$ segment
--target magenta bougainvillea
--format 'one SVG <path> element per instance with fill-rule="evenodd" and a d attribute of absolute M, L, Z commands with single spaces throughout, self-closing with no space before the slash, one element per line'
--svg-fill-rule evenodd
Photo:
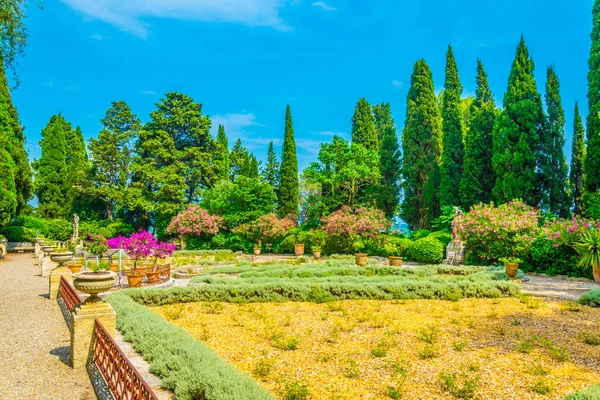
<path fill-rule="evenodd" d="M 497 260 L 502 257 L 520 256 L 527 251 L 530 245 L 535 239 L 539 232 L 539 211 L 519 201 L 515 201 L 495 207 L 491 204 L 487 205 L 480 204 L 473 207 L 470 212 L 464 214 L 453 222 L 453 230 L 456 237 L 466 243 L 467 252 L 470 257 L 474 257 L 473 262 L 480 261 L 488 262 Z"/>
<path fill-rule="evenodd" d="M 241 225 L 233 229 L 233 232 L 256 242 L 261 241 L 267 244 L 271 244 L 285 237 L 291 229 L 297 226 L 297 219 L 293 214 L 283 218 L 278 218 L 276 214 L 271 213 L 262 216 L 252 222 Z"/>
<path fill-rule="evenodd" d="M 167 232 L 171 234 L 176 234 L 180 236 L 200 236 L 204 234 L 209 235 L 216 235 L 223 224 L 223 217 L 212 215 L 209 212 L 198 205 L 190 205 L 187 209 L 173 218 L 167 228 Z"/>
<path fill-rule="evenodd" d="M 122 249 L 131 257 L 135 259 L 134 268 L 137 268 L 137 262 L 142 259 L 154 258 L 156 263 L 157 259 L 171 256 L 176 249 L 176 245 L 158 241 L 150 232 L 145 231 L 141 232 L 135 233 L 128 237 L 121 236 L 107 240 L 108 246 L 113 249 Z"/>

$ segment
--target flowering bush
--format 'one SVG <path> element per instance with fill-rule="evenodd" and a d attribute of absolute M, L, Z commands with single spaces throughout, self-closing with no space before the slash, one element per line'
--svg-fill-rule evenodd
<path fill-rule="evenodd" d="M 129 238 L 121 236 L 107 240 L 107 243 L 110 248 L 124 250 L 128 256 L 134 258 L 134 270 L 137 266 L 138 260 L 153 257 L 154 259 L 154 267 L 159 258 L 163 259 L 172 255 L 176 249 L 176 245 L 157 241 L 154 236 L 150 232 L 145 231 L 132 234 Z"/>
<path fill-rule="evenodd" d="M 584 234 L 593 229 L 600 229 L 600 221 L 586 220 L 579 216 L 575 216 L 571 219 L 560 219 L 552 221 L 548 221 L 543 227 L 543 231 L 546 236 L 546 239 L 552 242 L 554 247 L 556 248 L 563 245 L 574 247 L 576 243 L 580 241 Z"/>
<path fill-rule="evenodd" d="M 90 254 L 97 256 L 95 257 L 100 257 L 106 252 L 108 248 L 107 243 L 107 239 L 101 235 L 97 234 L 89 234 L 87 240 L 87 247 Z"/>
<path fill-rule="evenodd" d="M 123 242 L 127 240 L 127 238 L 123 236 L 119 236 L 117 237 L 111 238 L 107 240 L 107 244 L 108 248 L 113 249 L 122 249 L 123 247 Z"/>
<path fill-rule="evenodd" d="M 475 205 L 470 212 L 464 214 L 453 222 L 453 230 L 454 236 L 465 242 L 469 262 L 474 263 L 483 262 L 487 263 L 496 261 L 502 257 L 519 256 L 528 251 L 530 245 L 535 239 L 540 230 L 538 225 L 539 217 L 539 211 L 519 201 L 515 201 L 496 207 L 492 205 Z"/>
<path fill-rule="evenodd" d="M 295 216 L 291 215 L 283 218 L 278 218 L 276 214 L 270 213 L 260 217 L 256 220 L 252 222 L 240 225 L 231 231 L 255 242 L 261 241 L 268 245 L 271 245 L 285 237 L 291 229 L 292 229 L 297 225 Z"/>
<path fill-rule="evenodd" d="M 364 242 L 376 240 L 380 234 L 390 226 L 390 222 L 385 218 L 384 214 L 380 210 L 363 207 L 354 209 L 345 206 L 326 217 L 321 218 L 323 224 L 322 228 L 328 238 L 327 246 L 330 252 L 347 252 L 351 250 L 360 251 L 364 246 Z"/>
<path fill-rule="evenodd" d="M 177 234 L 180 236 L 196 236 L 198 237 L 204 234 L 209 235 L 216 235 L 223 224 L 223 217 L 212 215 L 209 212 L 198 205 L 190 205 L 187 209 L 173 218 L 167 228 L 167 232 L 171 234 Z"/>

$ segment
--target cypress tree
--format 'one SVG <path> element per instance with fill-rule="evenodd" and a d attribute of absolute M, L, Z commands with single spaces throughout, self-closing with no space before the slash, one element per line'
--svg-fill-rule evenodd
<path fill-rule="evenodd" d="M 600 190 L 600 83 L 600 0 L 595 0 L 592 11 L 592 18 L 593 26 L 591 37 L 592 42 L 588 64 L 589 69 L 588 76 L 588 94 L 587 137 L 587 151 L 585 161 L 585 184 L 587 192 L 594 193 Z"/>
<path fill-rule="evenodd" d="M 573 205 L 573 211 L 575 215 L 581 214 L 584 209 L 585 178 L 584 169 L 584 162 L 586 155 L 586 148 L 584 136 L 584 129 L 582 119 L 579 112 L 578 104 L 576 101 L 574 112 L 574 126 L 572 146 L 572 155 L 569 181 Z"/>
<path fill-rule="evenodd" d="M 402 171 L 403 177 L 404 199 L 402 205 L 402 216 L 412 229 L 416 229 L 428 227 L 432 217 L 439 215 L 439 166 L 441 151 L 441 116 L 436 100 L 431 72 L 425 60 L 420 60 L 415 63 L 411 79 L 411 86 L 408 93 L 405 123 L 402 139 L 402 148 L 404 156 Z"/>
<path fill-rule="evenodd" d="M 280 209 L 279 210 L 281 215 L 286 215 L 291 214 L 298 215 L 299 197 L 298 162 L 297 160 L 296 147 L 290 107 L 291 106 L 287 105 L 286 112 L 284 140 L 283 140 L 280 175 L 280 181 L 278 193 L 278 197 Z"/>
<path fill-rule="evenodd" d="M 17 191 L 15 183 L 15 165 L 10 152 L 12 145 L 11 141 L 12 137 L 12 124 L 9 112 L 9 105 L 8 100 L 5 94 L 0 91 L 0 226 L 6 224 L 16 215 L 18 203 L 17 198 Z"/>
<path fill-rule="evenodd" d="M 228 139 L 223 125 L 219 125 L 218 130 L 216 142 L 216 147 L 214 163 L 215 165 L 215 173 L 216 181 L 224 180 L 229 179 L 229 175 L 231 166 L 231 161 L 229 153 L 229 148 Z"/>
<path fill-rule="evenodd" d="M 442 106 L 442 151 L 440 171 L 440 200 L 441 206 L 455 206 L 460 204 L 459 195 L 459 188 L 463 173 L 463 157 L 464 147 L 463 143 L 464 129 L 462 114 L 461 96 L 463 88 L 460 82 L 456 63 L 451 46 L 448 46 L 446 61 L 446 73 Z"/>
<path fill-rule="evenodd" d="M 389 103 L 384 102 L 373 106 L 374 123 L 377 136 L 378 143 L 381 145 L 383 141 L 386 130 L 391 127 L 395 130 L 394 120 L 391 113 L 391 107 Z"/>
<path fill-rule="evenodd" d="M 480 60 L 477 60 L 477 72 L 475 97 L 471 104 L 469 114 L 470 118 L 468 131 L 465 140 L 464 172 L 460 185 L 460 196 L 462 206 L 468 209 L 473 205 L 481 203 L 487 204 L 492 201 L 492 190 L 496 179 L 492 164 L 492 134 L 497 113 L 498 113 L 483 65 Z"/>
<path fill-rule="evenodd" d="M 264 181 L 270 184 L 275 191 L 279 186 L 279 170 L 280 166 L 275 152 L 272 140 L 269 144 L 267 158 L 267 162 L 262 172 L 262 177 Z"/>
<path fill-rule="evenodd" d="M 377 151 L 379 146 L 378 143 L 377 132 L 374 124 L 375 120 L 371 107 L 365 98 L 360 98 L 356 106 L 352 119 L 352 142 L 363 145 L 366 149 Z"/>
<path fill-rule="evenodd" d="M 379 168 L 381 176 L 381 186 L 378 190 L 378 206 L 384 213 L 388 219 L 393 218 L 398 209 L 400 197 L 400 183 L 402 163 L 401 154 L 395 127 L 392 119 L 392 125 L 388 126 L 384 129 L 379 152 Z"/>
<path fill-rule="evenodd" d="M 493 192 L 495 200 L 499 203 L 503 203 L 519 198 L 529 205 L 537 207 L 541 199 L 541 193 L 539 186 L 538 168 L 540 161 L 540 142 L 543 137 L 544 117 L 541 99 L 534 77 L 534 62 L 530 56 L 523 37 L 521 37 L 509 77 L 507 90 L 503 100 L 503 109 L 496 122 L 493 133 L 493 148 L 494 154 L 492 159 L 496 180 Z"/>
<path fill-rule="evenodd" d="M 570 214 L 568 186 L 568 168 L 563 149 L 565 144 L 564 133 L 565 116 L 560 94 L 560 84 L 553 66 L 549 66 L 547 70 L 546 90 L 545 95 L 547 114 L 546 127 L 544 131 L 542 154 L 541 174 L 543 186 L 542 208 L 562 217 L 566 217 Z"/>
<path fill-rule="evenodd" d="M 59 114 L 58 116 L 53 116 L 48 124 L 44 129 L 40 143 L 42 152 L 38 165 L 35 186 L 35 191 L 38 197 L 38 213 L 45 218 L 65 218 L 70 213 L 71 199 L 67 197 L 71 189 L 67 167 L 66 159 L 67 153 L 67 143 L 64 129 L 66 120 Z"/>
<path fill-rule="evenodd" d="M 246 148 L 244 147 L 240 138 L 238 138 L 231 151 L 230 156 L 230 178 L 233 183 L 238 176 L 244 175 L 248 173 L 248 166 L 250 162 L 250 155 Z"/>

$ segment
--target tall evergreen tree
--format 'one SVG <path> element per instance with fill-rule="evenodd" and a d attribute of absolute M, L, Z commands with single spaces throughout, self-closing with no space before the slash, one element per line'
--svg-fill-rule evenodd
<path fill-rule="evenodd" d="M 8 99 L 4 93 L 0 92 L 0 227 L 8 222 L 16 215 L 18 203 L 17 198 L 17 191 L 15 183 L 15 165 L 10 152 L 12 145 L 11 141 L 12 137 L 12 122 L 10 116 Z"/>
<path fill-rule="evenodd" d="M 503 100 L 503 109 L 496 121 L 493 134 L 493 150 L 494 154 L 492 159 L 496 180 L 493 192 L 496 202 L 502 203 L 519 198 L 529 205 L 537 207 L 541 199 L 540 180 L 538 173 L 538 167 L 540 163 L 540 145 L 542 137 L 545 117 L 543 111 L 541 97 L 538 91 L 534 77 L 534 62 L 530 56 L 523 37 L 521 37 L 509 77 L 507 90 Z"/>
<path fill-rule="evenodd" d="M 281 215 L 293 214 L 298 216 L 299 208 L 299 188 L 298 165 L 295 140 L 291 113 L 289 104 L 286 107 L 285 130 L 282 151 L 280 174 L 280 180 L 279 189 L 277 195 L 279 202 L 279 211 Z"/>
<path fill-rule="evenodd" d="M 272 140 L 269 144 L 267 158 L 267 162 L 262 172 L 262 177 L 264 181 L 270 184 L 275 191 L 279 186 L 279 170 L 280 166 L 275 152 Z"/>
<path fill-rule="evenodd" d="M 498 112 L 495 103 L 482 62 L 477 60 L 476 94 L 470 108 L 470 115 L 469 128 L 465 140 L 464 172 L 460 185 L 460 195 L 462 207 L 468 208 L 479 203 L 488 203 L 492 201 L 492 191 L 496 180 L 492 163 L 493 147 L 492 134 L 496 117 Z"/>
<path fill-rule="evenodd" d="M 35 192 L 38 197 L 38 213 L 45 218 L 65 218 L 70 214 L 72 201 L 68 196 L 71 191 L 72 186 L 69 179 L 66 160 L 67 152 L 67 142 L 64 129 L 66 125 L 63 117 L 59 114 L 52 117 L 42 133 L 42 138 L 40 142 L 42 153 L 39 162 L 35 182 Z"/>
<path fill-rule="evenodd" d="M 584 210 L 585 177 L 584 168 L 584 162 L 586 154 L 586 148 L 584 136 L 584 129 L 582 119 L 579 112 L 578 104 L 576 101 L 574 112 L 574 126 L 572 146 L 572 155 L 569 181 L 573 205 L 573 211 L 575 215 L 581 214 Z"/>
<path fill-rule="evenodd" d="M 92 161 L 92 186 L 88 188 L 90 194 L 100 199 L 105 204 L 105 217 L 111 221 L 114 217 L 116 208 L 123 206 L 124 195 L 129 185 L 131 174 L 131 164 L 133 153 L 133 144 L 141 127 L 141 122 L 124 101 L 118 101 L 112 103 L 101 122 L 102 128 L 97 138 L 90 139 L 90 149 Z"/>
<path fill-rule="evenodd" d="M 378 189 L 378 206 L 389 219 L 393 218 L 399 207 L 401 183 L 402 154 L 399 145 L 395 127 L 392 122 L 392 125 L 385 128 L 380 144 L 379 155 L 379 168 L 381 176 L 381 185 Z"/>
<path fill-rule="evenodd" d="M 588 77 L 588 92 L 587 139 L 587 150 L 585 162 L 585 184 L 587 192 L 594 193 L 600 190 L 600 0 L 595 0 L 593 5 L 592 14 L 592 19 L 593 27 L 591 35 L 591 47 L 588 64 L 589 68 Z"/>
<path fill-rule="evenodd" d="M 238 176 L 247 176 L 249 170 L 250 158 L 250 154 L 246 148 L 244 147 L 240 138 L 238 138 L 231 151 L 230 156 L 230 167 L 230 178 L 233 183 Z"/>
<path fill-rule="evenodd" d="M 373 106 L 373 110 L 374 122 L 378 142 L 380 146 L 383 141 L 386 130 L 391 127 L 395 130 L 394 120 L 391 111 L 391 107 L 389 103 L 384 102 Z"/>
<path fill-rule="evenodd" d="M 540 170 L 543 184 L 542 209 L 566 218 L 570 212 L 570 205 L 568 189 L 568 167 L 563 149 L 565 144 L 564 131 L 565 117 L 560 94 L 560 84 L 553 66 L 549 66 L 547 70 L 546 91 L 545 95 L 547 114 L 546 126 L 542 140 L 542 161 Z"/>
<path fill-rule="evenodd" d="M 85 195 L 86 187 L 90 184 L 89 175 L 91 168 L 89 161 L 84 138 L 80 127 L 78 126 L 73 130 L 66 132 L 67 148 L 67 156 L 66 160 L 69 177 L 72 185 L 70 197 L 73 201 L 72 206 L 71 213 L 83 214 L 87 216 L 92 214 L 92 199 Z"/>
<path fill-rule="evenodd" d="M 0 57 L 0 91 L 6 103 L 9 121 L 9 125 L 5 129 L 6 137 L 8 141 L 5 149 L 10 152 L 14 165 L 14 176 L 17 200 L 17 207 L 16 214 L 19 215 L 31 207 L 26 202 L 32 198 L 33 185 L 32 182 L 32 175 L 27 152 L 25 146 L 26 140 L 23 127 L 22 128 L 17 110 L 12 101 L 7 78 Z"/>
<path fill-rule="evenodd" d="M 405 123 L 402 138 L 402 150 L 404 157 L 402 170 L 403 176 L 404 199 L 402 205 L 402 216 L 412 229 L 416 229 L 428 227 L 432 217 L 436 217 L 439 212 L 439 165 L 441 153 L 441 116 L 436 100 L 431 72 L 425 60 L 420 60 L 415 63 L 411 79 L 411 86 L 408 93 Z"/>
<path fill-rule="evenodd" d="M 464 127 L 462 115 L 462 111 L 461 96 L 463 88 L 458 75 L 458 70 L 451 46 L 449 44 L 446 59 L 446 73 L 442 106 L 442 151 L 440 171 L 440 200 L 441 206 L 456 206 L 460 204 L 459 193 L 459 188 L 463 173 L 464 144 L 463 146 Z"/>
<path fill-rule="evenodd" d="M 377 132 L 374 124 L 375 120 L 371 107 L 365 98 L 360 98 L 357 104 L 352 119 L 352 139 L 353 143 L 362 144 L 366 149 L 378 151 L 378 141 Z"/>
<path fill-rule="evenodd" d="M 229 145 L 227 136 L 223 125 L 219 125 L 218 129 L 214 159 L 215 171 L 215 177 L 217 181 L 229 179 L 229 175 L 231 166 L 231 162 L 229 152 Z"/>

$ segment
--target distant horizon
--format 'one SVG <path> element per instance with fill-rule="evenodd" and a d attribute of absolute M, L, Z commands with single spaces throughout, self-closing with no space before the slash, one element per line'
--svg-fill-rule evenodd
<path fill-rule="evenodd" d="M 570 160 L 574 102 L 578 100 L 584 120 L 587 113 L 587 61 L 590 45 L 592 0 L 578 4 L 532 1 L 482 5 L 471 0 L 452 5 L 436 0 L 426 5 L 371 4 L 337 0 L 318 2 L 296 0 L 288 2 L 246 0 L 242 14 L 209 2 L 194 5 L 182 0 L 171 1 L 165 8 L 153 0 L 126 9 L 111 0 L 97 0 L 92 7 L 84 0 L 45 0 L 43 11 L 30 5 L 27 23 L 30 33 L 26 56 L 19 61 L 21 86 L 12 94 L 27 134 L 27 147 L 31 160 L 40 156 L 39 142 L 41 131 L 52 115 L 60 112 L 75 126 L 81 126 L 86 140 L 99 134 L 100 120 L 112 101 L 125 100 L 144 123 L 165 92 L 181 91 L 203 105 L 202 112 L 211 118 L 213 137 L 219 124 L 224 124 L 231 146 L 239 138 L 263 162 L 269 141 L 273 141 L 280 158 L 286 103 L 291 106 L 301 171 L 316 159 L 320 143 L 330 141 L 334 134 L 350 139 L 350 121 L 356 102 L 363 96 L 372 104 L 390 102 L 400 138 L 413 63 L 423 57 L 432 69 L 436 93 L 443 88 L 446 45 L 452 44 L 458 64 L 464 97 L 474 94 L 476 59 L 482 59 L 498 106 L 500 107 L 518 41 L 522 33 L 536 64 L 535 77 L 543 97 L 547 64 L 556 65 L 566 117 L 565 134 L 565 153 Z"/>

